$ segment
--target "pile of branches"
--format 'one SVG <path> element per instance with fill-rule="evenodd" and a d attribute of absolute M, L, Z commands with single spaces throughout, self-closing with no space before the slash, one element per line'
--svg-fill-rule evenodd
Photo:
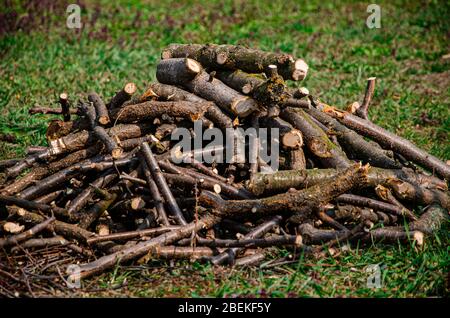
<path fill-rule="evenodd" d="M 288 88 L 286 80 L 300 81 L 307 75 L 308 67 L 304 61 L 287 54 L 273 53 L 231 45 L 172 44 L 163 50 L 156 72 L 158 83 L 153 83 L 141 94 L 136 94 L 137 85 L 130 83 L 106 101 L 93 91 L 73 105 L 66 93 L 60 95 L 60 108 L 33 107 L 30 114 L 61 114 L 63 119 L 50 121 L 47 132 L 48 147 L 29 147 L 26 158 L 2 161 L 3 180 L 0 192 L 1 213 L 0 240 L 1 258 L 0 275 L 20 285 L 21 269 L 12 263 L 15 253 L 27 255 L 54 247 L 64 246 L 81 257 L 77 277 L 83 278 L 100 273 L 119 264 L 137 260 L 144 263 L 154 259 L 195 259 L 220 264 L 246 265 L 260 264 L 273 248 L 282 246 L 293 251 L 290 255 L 336 250 L 345 243 L 371 244 L 375 242 L 423 245 L 426 237 L 437 231 L 448 216 L 450 199 L 446 180 L 450 179 L 450 166 L 417 147 L 408 141 L 372 123 L 367 117 L 367 111 L 374 89 L 375 79 L 370 77 L 362 104 L 354 103 L 345 111 L 319 101 L 305 88 Z M 196 160 L 196 153 L 214 153 L 202 143 L 199 148 L 189 151 L 177 150 L 170 134 L 182 126 L 194 134 L 195 122 L 200 120 L 203 130 L 214 127 L 222 130 L 253 127 L 279 129 L 279 168 L 272 172 L 269 164 L 257 155 L 252 161 L 207 163 Z M 256 142 L 246 144 L 246 152 L 262 147 L 257 135 Z M 283 260 L 272 260 L 272 265 Z"/>

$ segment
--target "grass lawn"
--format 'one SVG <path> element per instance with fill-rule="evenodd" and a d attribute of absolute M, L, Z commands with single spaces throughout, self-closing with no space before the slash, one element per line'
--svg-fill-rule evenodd
<path fill-rule="evenodd" d="M 381 29 L 369 29 L 366 25 L 368 3 L 347 2 L 338 4 L 325 1 L 264 1 L 248 0 L 215 2 L 177 1 L 122 1 L 113 5 L 108 1 L 80 1 L 82 29 L 67 29 L 66 22 L 67 15 L 65 1 L 34 0 L 26 1 L 2 0 L 0 6 L 0 135 L 13 134 L 15 142 L 0 141 L 0 159 L 22 156 L 26 145 L 46 145 L 45 132 L 49 116 L 41 115 L 30 116 L 27 109 L 34 105 L 56 106 L 58 94 L 66 90 L 73 101 L 93 89 L 107 99 L 127 81 L 137 82 L 140 92 L 155 79 L 155 70 L 161 49 L 171 42 L 186 42 L 242 44 L 270 51 L 287 52 L 306 60 L 310 68 L 308 77 L 301 84 L 325 102 L 343 107 L 352 102 L 362 100 L 367 77 L 377 76 L 376 90 L 370 109 L 370 117 L 376 123 L 408 139 L 443 160 L 450 160 L 450 5 L 449 1 L 394 2 L 377 2 L 381 7 Z M 363 249 L 356 247 L 337 256 L 316 260 L 301 257 L 299 262 L 269 269 L 219 269 L 196 263 L 176 263 L 171 266 L 156 262 L 140 267 L 118 267 L 113 271 L 84 282 L 84 289 L 75 291 L 76 296 L 226 296 L 265 296 L 282 297 L 315 296 L 332 297 L 349 296 L 416 297 L 449 295 L 449 224 L 420 250 L 413 246 L 370 246 Z M 367 265 L 379 264 L 381 268 L 381 288 L 367 288 Z"/>

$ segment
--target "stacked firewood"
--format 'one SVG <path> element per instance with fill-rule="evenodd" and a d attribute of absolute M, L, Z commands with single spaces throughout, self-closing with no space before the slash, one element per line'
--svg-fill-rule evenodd
<path fill-rule="evenodd" d="M 80 255 L 80 271 L 75 274 L 82 278 L 102 272 L 118 264 L 138 260 L 143 263 L 153 259 L 198 259 L 218 264 L 259 265 L 276 246 L 291 249 L 294 255 L 334 250 L 348 243 L 410 243 L 423 246 L 425 237 L 435 233 L 447 218 L 450 200 L 446 179 L 450 179 L 450 166 L 422 150 L 406 140 L 372 123 L 367 117 L 367 111 L 374 89 L 375 78 L 370 78 L 362 104 L 354 103 L 345 111 L 319 101 L 305 88 L 288 88 L 286 81 L 301 81 L 307 75 L 308 67 L 304 61 L 287 54 L 273 53 L 231 45 L 172 44 L 163 50 L 156 72 L 158 83 L 151 84 L 142 94 L 136 94 L 137 86 L 130 82 L 111 98 L 105 100 L 92 91 L 85 100 L 71 101 L 67 93 L 60 94 L 60 108 L 34 107 L 29 113 L 61 114 L 63 119 L 51 121 L 47 131 L 48 147 L 30 147 L 25 158 L 0 162 L 4 178 L 1 186 L 0 243 L 2 258 L 8 259 L 13 254 L 45 248 L 65 246 Z M 191 151 L 181 151 L 171 137 L 173 132 L 182 127 L 195 136 L 195 125 L 200 120 L 202 132 L 211 129 L 261 128 L 276 129 L 279 134 L 271 140 L 280 145 L 277 169 L 257 154 L 263 139 L 245 144 L 246 154 L 256 149 L 256 158 L 239 162 L 204 162 L 197 160 L 196 154 L 219 151 L 208 149 L 203 141 Z"/>

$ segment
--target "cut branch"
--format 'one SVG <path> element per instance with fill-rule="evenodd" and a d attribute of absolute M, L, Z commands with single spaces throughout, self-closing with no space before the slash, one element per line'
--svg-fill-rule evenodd
<path fill-rule="evenodd" d="M 92 103 L 93 103 L 97 117 L 97 122 L 101 125 L 106 125 L 110 123 L 110 120 L 106 106 L 102 99 L 94 92 L 93 92 L 88 95 L 88 100 Z"/>
<path fill-rule="evenodd" d="M 371 138 L 378 142 L 381 146 L 399 153 L 407 159 L 417 163 L 446 179 L 450 179 L 450 166 L 435 157 L 420 149 L 407 140 L 396 135 L 367 120 L 360 118 L 349 113 L 347 113 L 325 104 L 321 104 L 321 110 L 335 118 L 348 127 L 367 137 Z"/>
<path fill-rule="evenodd" d="M 52 218 L 49 218 L 43 222 L 36 225 L 30 229 L 26 231 L 16 235 L 11 236 L 5 239 L 0 239 L 0 248 L 12 245 L 15 245 L 22 241 L 34 236 L 36 234 L 47 228 L 51 223 L 55 221 L 55 217 L 50 217 Z"/>
<path fill-rule="evenodd" d="M 75 274 L 76 276 L 70 278 L 85 278 L 92 275 L 113 267 L 118 263 L 122 263 L 139 257 L 148 254 L 147 257 L 144 257 L 144 261 L 148 261 L 152 256 L 152 252 L 160 246 L 169 245 L 200 230 L 210 228 L 221 220 L 220 216 L 210 215 L 206 215 L 198 220 L 185 225 L 178 229 L 168 232 L 149 240 L 141 242 L 133 246 L 121 250 L 117 252 L 100 258 L 95 261 L 81 265 L 79 275 Z"/>
<path fill-rule="evenodd" d="M 238 69 L 251 73 L 261 73 L 265 71 L 270 64 L 276 65 L 281 75 L 286 79 L 291 79 L 297 81 L 302 80 L 307 76 L 308 66 L 302 59 L 294 59 L 291 55 L 279 53 L 271 53 L 253 49 L 246 48 L 242 46 L 207 44 L 209 45 L 193 44 L 172 44 L 163 50 L 161 57 L 163 59 L 181 57 L 188 57 L 198 61 L 206 67 L 214 69 L 229 69 L 233 70 Z"/>
<path fill-rule="evenodd" d="M 157 80 L 161 83 L 166 84 L 183 84 L 187 82 L 192 80 L 196 75 L 202 71 L 201 65 L 196 61 L 192 59 L 188 58 L 172 58 L 170 59 L 164 59 L 159 62 L 157 66 L 156 75 Z"/>
<path fill-rule="evenodd" d="M 59 102 L 61 106 L 62 110 L 63 118 L 65 122 L 69 122 L 70 120 L 70 108 L 68 100 L 68 94 L 66 93 L 61 93 L 59 97 Z"/>
<path fill-rule="evenodd" d="M 165 179 L 153 154 L 150 147 L 149 147 L 148 143 L 144 142 L 141 147 L 141 152 L 147 164 L 150 169 L 152 176 L 159 189 L 160 189 L 162 194 L 165 199 L 171 213 L 176 219 L 178 224 L 183 225 L 187 224 L 182 212 L 177 203 L 170 189 L 167 184 Z"/>
<path fill-rule="evenodd" d="M 368 119 L 368 110 L 373 94 L 374 94 L 376 77 L 371 77 L 367 79 L 367 85 L 363 101 L 360 107 L 357 109 L 356 114 L 360 117 L 364 119 Z"/>
<path fill-rule="evenodd" d="M 107 107 L 108 109 L 112 109 L 121 107 L 125 102 L 131 99 L 132 95 L 136 92 L 137 88 L 135 84 L 131 82 L 125 85 L 123 89 L 116 93 L 108 104 Z"/>
<path fill-rule="evenodd" d="M 324 131 L 314 123 L 308 115 L 301 109 L 286 108 L 281 111 L 280 116 L 283 119 L 291 123 L 296 128 L 302 132 L 304 141 L 309 150 L 327 167 L 338 168 L 346 168 L 352 163 L 347 157 L 345 153 L 332 143 Z"/>

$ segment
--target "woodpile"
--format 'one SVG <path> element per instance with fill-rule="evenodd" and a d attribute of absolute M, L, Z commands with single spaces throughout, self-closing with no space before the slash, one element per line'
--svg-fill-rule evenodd
<path fill-rule="evenodd" d="M 28 254 L 63 246 L 77 255 L 81 270 L 74 275 L 83 278 L 100 273 L 117 265 L 134 261 L 147 262 L 153 259 L 195 259 L 220 264 L 248 265 L 261 264 L 276 246 L 290 249 L 294 258 L 302 252 L 317 255 L 324 251 L 338 251 L 343 244 L 401 243 L 424 244 L 427 236 L 433 235 L 447 218 L 450 202 L 447 181 L 450 177 L 450 166 L 407 141 L 368 120 L 367 111 L 375 86 L 375 78 L 370 78 L 361 107 L 356 103 L 348 110 L 341 110 L 318 100 L 304 87 L 293 89 L 286 85 L 287 80 L 300 81 L 307 76 L 308 66 L 304 61 L 287 54 L 273 53 L 231 45 L 173 44 L 163 50 L 156 72 L 157 83 L 150 84 L 140 96 L 134 83 L 128 83 L 114 95 L 105 99 L 91 91 L 84 100 L 73 101 L 67 93 L 60 94 L 60 108 L 31 108 L 30 114 L 55 114 L 63 118 L 50 121 L 47 132 L 48 147 L 30 147 L 25 158 L 0 162 L 3 173 L 0 191 L 1 216 L 0 221 L 0 276 L 9 280 L 20 270 L 11 263 L 17 253 Z M 171 137 L 174 131 L 182 127 L 196 137 L 198 121 L 203 132 L 214 127 L 221 131 L 254 128 L 257 133 L 253 142 L 244 142 L 245 154 L 256 153 L 252 160 L 204 162 L 197 160 L 196 154 L 219 152 L 205 147 L 209 142 L 202 141 L 195 150 L 182 152 Z M 265 141 L 270 153 L 278 152 L 276 168 L 258 154 Z M 265 139 L 260 134 L 261 128 L 278 133 Z M 234 141 L 224 147 L 225 152 L 235 149 Z"/>

